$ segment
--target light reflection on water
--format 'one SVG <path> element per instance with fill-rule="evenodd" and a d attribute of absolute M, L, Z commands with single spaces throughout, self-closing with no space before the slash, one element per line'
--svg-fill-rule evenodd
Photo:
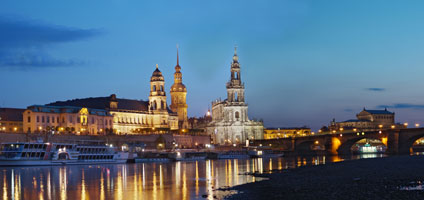
<path fill-rule="evenodd" d="M 189 162 L 151 163 L 104 165 L 58 166 L 50 167 L 12 167 L 0 168 L 0 186 L 3 200 L 10 199 L 35 199 L 46 200 L 59 199 L 63 200 L 90 199 L 147 199 L 204 199 L 202 195 L 207 195 L 207 199 L 213 200 L 215 195 L 219 198 L 229 193 L 228 191 L 215 191 L 217 189 L 261 180 L 245 174 L 255 172 L 262 173 L 274 170 L 281 170 L 308 165 L 317 165 L 329 162 L 338 162 L 347 159 L 354 159 L 379 157 L 383 155 L 366 154 L 343 158 L 336 156 L 294 157 L 221 160 L 212 160 Z"/>

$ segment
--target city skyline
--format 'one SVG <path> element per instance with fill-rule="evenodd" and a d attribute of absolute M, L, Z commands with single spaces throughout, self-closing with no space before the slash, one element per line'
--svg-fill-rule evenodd
<path fill-rule="evenodd" d="M 94 16 L 91 11 L 99 3 L 89 2 L 85 6 L 50 2 L 49 6 L 33 8 L 31 1 L 24 4 L 5 3 L 0 10 L 0 31 L 0 53 L 1 89 L 4 93 L 0 98 L 0 107 L 24 107 L 77 98 L 107 96 L 113 93 L 123 98 L 148 100 L 149 79 L 157 63 L 165 77 L 165 88 L 170 103 L 169 90 L 173 82 L 174 67 L 176 63 L 176 42 L 180 45 L 179 51 L 184 83 L 187 87 L 188 116 L 203 116 L 212 102 L 218 97 L 225 98 L 225 84 L 230 77 L 230 65 L 234 45 L 238 46 L 243 81 L 246 85 L 246 102 L 250 105 L 249 114 L 251 118 L 263 119 L 266 127 L 309 126 L 315 129 L 327 124 L 334 118 L 339 121 L 351 119 L 365 107 L 369 109 L 387 109 L 396 112 L 396 122 L 423 123 L 420 119 L 424 106 L 421 100 L 424 95 L 415 89 L 423 83 L 420 76 L 424 71 L 421 66 L 423 27 L 415 26 L 423 14 L 419 10 L 420 1 L 415 4 L 385 4 L 381 1 L 350 5 L 330 1 L 323 5 L 310 1 L 277 1 L 259 5 L 251 2 L 232 1 L 225 5 L 209 2 L 207 6 L 194 2 L 189 6 L 176 3 L 137 3 L 107 2 Z M 207 12 L 198 9 L 205 8 Z"/>

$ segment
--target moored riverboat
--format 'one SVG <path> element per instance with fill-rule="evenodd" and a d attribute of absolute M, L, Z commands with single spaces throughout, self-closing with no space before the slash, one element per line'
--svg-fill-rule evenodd
<path fill-rule="evenodd" d="M 126 163 L 128 158 L 128 152 L 119 151 L 111 145 L 106 145 L 78 144 L 64 143 L 18 142 L 16 143 L 4 143 L 0 145 L 0 166 L 27 166 L 50 165 L 67 165 L 90 164 L 103 164 Z"/>
<path fill-rule="evenodd" d="M 274 158 L 281 157 L 285 154 L 282 151 L 270 149 L 271 148 L 256 147 L 248 150 L 248 153 L 251 158 Z"/>
<path fill-rule="evenodd" d="M 227 151 L 223 152 L 219 152 L 217 156 L 218 159 L 245 159 L 250 158 L 250 156 L 247 151 Z"/>
<path fill-rule="evenodd" d="M 174 160 L 175 161 L 191 161 L 206 160 L 207 156 L 208 155 L 204 152 L 182 152 L 178 151 L 173 154 L 170 154 L 170 158 Z"/>

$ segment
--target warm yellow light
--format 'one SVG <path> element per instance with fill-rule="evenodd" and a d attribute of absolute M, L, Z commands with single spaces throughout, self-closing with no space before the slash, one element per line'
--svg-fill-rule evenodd
<path fill-rule="evenodd" d="M 345 129 L 343 128 L 338 129 L 341 131 L 342 131 Z"/>
<path fill-rule="evenodd" d="M 419 127 L 419 124 L 417 123 L 414 125 L 417 127 Z"/>
<path fill-rule="evenodd" d="M 344 136 L 342 135 L 344 134 L 340 134 L 340 137 Z"/>
<path fill-rule="evenodd" d="M 352 130 L 355 132 L 358 130 L 355 128 Z"/>
<path fill-rule="evenodd" d="M 394 129 L 395 127 L 395 125 L 392 125 L 391 128 Z"/>
<path fill-rule="evenodd" d="M 317 132 L 321 133 L 323 131 L 321 129 Z"/>
<path fill-rule="evenodd" d="M 14 131 L 17 131 L 17 127 L 14 127 Z"/>
<path fill-rule="evenodd" d="M 383 128 L 383 125 L 379 124 L 381 125 L 378 125 L 379 128 Z"/>
<path fill-rule="evenodd" d="M 104 131 L 102 130 L 104 129 L 100 129 L 100 132 Z"/>
<path fill-rule="evenodd" d="M 408 123 L 404 123 L 404 126 L 407 127 L 408 125 Z"/>
<path fill-rule="evenodd" d="M 315 144 L 319 144 L 319 141 L 315 141 Z"/>
<path fill-rule="evenodd" d="M 316 134 L 314 133 L 316 132 L 311 132 L 312 135 Z"/>
<path fill-rule="evenodd" d="M 43 127 L 39 126 L 39 130 L 42 130 L 42 128 Z"/>
<path fill-rule="evenodd" d="M 155 127 L 153 127 L 152 130 L 155 130 Z"/>
<path fill-rule="evenodd" d="M 333 130 L 333 133 L 336 133 L 336 130 Z"/>

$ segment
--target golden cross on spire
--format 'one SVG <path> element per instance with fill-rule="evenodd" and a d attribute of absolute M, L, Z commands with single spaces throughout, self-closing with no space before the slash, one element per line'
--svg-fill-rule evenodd
<path fill-rule="evenodd" d="M 158 69 L 158 64 L 156 64 L 156 69 Z"/>

